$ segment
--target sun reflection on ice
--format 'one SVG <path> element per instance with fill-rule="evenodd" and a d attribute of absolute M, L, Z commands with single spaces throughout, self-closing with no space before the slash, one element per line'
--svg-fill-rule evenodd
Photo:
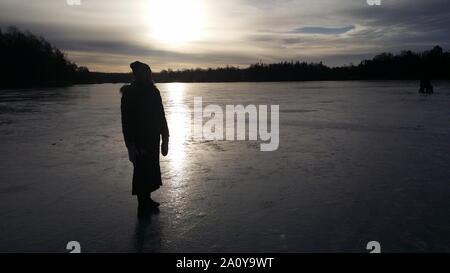
<path fill-rule="evenodd" d="M 169 100 L 168 104 L 169 108 L 169 114 L 168 121 L 170 133 L 169 159 L 171 167 L 177 172 L 181 171 L 184 166 L 186 153 L 185 149 L 185 145 L 187 130 L 187 109 L 184 103 L 185 83 L 168 83 L 168 96 Z"/>

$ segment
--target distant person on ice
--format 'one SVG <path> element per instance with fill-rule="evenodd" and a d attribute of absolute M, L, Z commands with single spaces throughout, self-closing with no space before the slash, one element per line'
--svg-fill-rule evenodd
<path fill-rule="evenodd" d="M 139 62 L 133 62 L 130 66 L 134 76 L 134 82 L 129 85 L 124 85 L 121 89 L 122 97 L 121 102 L 122 126 L 125 143 L 128 150 L 129 158 L 134 167 L 132 183 L 132 194 L 137 196 L 138 202 L 138 218 L 145 218 L 150 216 L 150 211 L 158 207 L 159 203 L 151 199 L 151 193 L 159 188 L 162 184 L 159 160 L 160 144 L 161 142 L 161 152 L 164 157 L 168 154 L 169 132 L 160 93 L 154 84 L 150 67 L 146 64 Z"/>
<path fill-rule="evenodd" d="M 420 86 L 419 93 L 424 94 L 432 94 L 434 93 L 434 89 L 430 81 L 428 80 L 421 80 L 420 82 Z"/>

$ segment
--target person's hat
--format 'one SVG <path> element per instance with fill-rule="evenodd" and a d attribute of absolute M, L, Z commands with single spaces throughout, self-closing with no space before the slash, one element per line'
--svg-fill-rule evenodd
<path fill-rule="evenodd" d="M 146 64 L 138 61 L 136 61 L 130 64 L 130 67 L 135 75 L 135 73 L 144 72 L 151 72 L 150 66 Z"/>

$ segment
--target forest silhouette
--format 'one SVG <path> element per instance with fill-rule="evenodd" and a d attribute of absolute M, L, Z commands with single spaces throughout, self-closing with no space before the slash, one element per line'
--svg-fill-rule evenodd
<path fill-rule="evenodd" d="M 330 67 L 321 63 L 311 63 L 296 61 L 282 62 L 269 64 L 261 63 L 253 64 L 245 68 L 231 66 L 203 69 L 163 70 L 158 73 L 154 73 L 154 81 L 159 82 L 259 82 L 282 81 L 359 80 L 418 80 L 422 79 L 439 80 L 450 80 L 450 51 L 444 51 L 440 46 L 436 46 L 430 50 L 418 53 L 410 51 L 404 51 L 399 54 L 385 53 L 380 54 L 371 59 L 362 61 L 357 65 L 352 64 L 338 67 Z M 87 67 L 79 66 L 69 60 L 63 52 L 52 45 L 46 40 L 27 31 L 23 32 L 15 27 L 8 27 L 5 32 L 0 29 L 0 58 L 2 62 L 0 69 L 1 80 L 0 88 L 13 88 L 59 86 L 65 86 L 75 84 L 110 83 L 126 83 L 132 81 L 132 73 L 113 73 L 91 72 Z"/>

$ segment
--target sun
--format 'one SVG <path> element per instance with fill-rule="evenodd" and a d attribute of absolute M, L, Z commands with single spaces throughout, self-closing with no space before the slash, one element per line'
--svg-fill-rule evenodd
<path fill-rule="evenodd" d="M 202 0 L 149 0 L 149 21 L 153 38 L 159 41 L 164 42 L 170 45 L 177 45 L 202 39 L 204 34 L 205 14 L 203 2 Z"/>

